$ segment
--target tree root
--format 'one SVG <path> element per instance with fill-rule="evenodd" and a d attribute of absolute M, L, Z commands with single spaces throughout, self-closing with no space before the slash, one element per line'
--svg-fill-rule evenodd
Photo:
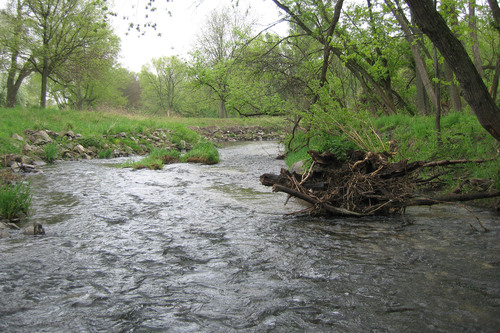
<path fill-rule="evenodd" d="M 434 197 L 416 196 L 418 187 L 429 183 L 447 172 L 441 172 L 436 175 L 423 180 L 419 178 L 419 174 L 423 169 L 450 166 L 466 163 L 481 163 L 493 160 L 498 158 L 475 160 L 448 160 L 427 162 L 421 161 L 410 162 L 404 161 L 392 163 L 388 161 L 390 154 L 365 153 L 358 151 L 351 151 L 348 162 L 344 162 L 332 153 L 320 153 L 310 150 L 309 154 L 313 159 L 313 163 L 308 171 L 302 175 L 282 169 L 280 175 L 265 174 L 260 177 L 261 183 L 266 186 L 273 186 L 273 191 L 286 193 L 290 196 L 298 198 L 307 202 L 312 206 L 309 210 L 312 214 L 342 216 L 390 215 L 399 212 L 410 206 L 429 205 L 444 203 L 468 201 L 487 198 L 500 197 L 500 190 L 486 190 L 474 193 L 451 193 Z"/>

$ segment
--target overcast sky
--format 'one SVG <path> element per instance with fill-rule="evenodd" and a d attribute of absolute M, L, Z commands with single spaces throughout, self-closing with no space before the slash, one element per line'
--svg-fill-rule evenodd
<path fill-rule="evenodd" d="M 139 72 L 142 65 L 147 63 L 153 58 L 175 55 L 186 57 L 189 51 L 193 49 L 196 38 L 202 28 L 208 14 L 215 9 L 221 9 L 237 2 L 241 8 L 246 9 L 249 5 L 252 13 L 259 22 L 262 29 L 269 24 L 279 20 L 279 11 L 274 3 L 270 0 L 186 0 L 174 0 L 168 3 L 164 0 L 156 0 L 158 4 L 163 3 L 150 17 L 158 26 L 156 30 L 148 29 L 142 36 L 135 31 L 128 32 L 127 26 L 131 22 L 146 23 L 145 16 L 148 12 L 144 9 L 146 0 L 115 0 L 114 8 L 118 15 L 113 21 L 116 33 L 122 40 L 122 50 L 119 62 L 125 67 L 135 72 Z M 274 28 L 274 32 L 282 34 L 286 33 L 286 26 Z M 127 16 L 129 20 L 123 20 L 123 16 Z M 165 11 L 171 11 L 171 16 Z M 161 38 L 157 34 L 161 32 Z"/>

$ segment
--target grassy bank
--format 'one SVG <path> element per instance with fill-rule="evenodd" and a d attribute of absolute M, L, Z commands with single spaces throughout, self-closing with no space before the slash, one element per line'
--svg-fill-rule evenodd
<path fill-rule="evenodd" d="M 172 139 L 174 143 L 182 140 L 192 142 L 200 138 L 192 131 L 188 130 L 189 127 L 202 127 L 217 126 L 223 128 L 237 126 L 258 126 L 280 128 L 283 123 L 282 119 L 269 117 L 257 118 L 230 118 L 226 119 L 202 118 L 156 117 L 113 112 L 80 111 L 45 109 L 29 109 L 15 108 L 13 109 L 0 109 L 1 120 L 0 125 L 0 155 L 11 153 L 21 153 L 22 148 L 11 138 L 14 133 L 21 134 L 27 129 L 36 130 L 42 130 L 46 129 L 57 132 L 70 130 L 81 135 L 85 138 L 91 138 L 115 135 L 122 132 L 129 133 L 147 133 L 159 128 L 165 128 L 172 131 Z"/>
<path fill-rule="evenodd" d="M 467 191 L 468 182 L 472 179 L 481 179 L 490 184 L 490 188 L 500 189 L 500 159 L 497 152 L 500 148 L 500 144 L 482 128 L 475 116 L 469 113 L 450 113 L 441 119 L 441 144 L 437 139 L 434 117 L 411 117 L 403 115 L 398 115 L 368 119 L 367 123 L 372 125 L 380 140 L 374 135 L 370 138 L 364 136 L 361 140 L 374 142 L 378 141 L 378 149 L 392 152 L 394 161 L 407 160 L 412 161 L 421 160 L 425 161 L 467 159 L 485 159 L 497 157 L 495 160 L 485 163 L 467 163 L 442 172 L 448 172 L 441 177 L 443 184 L 443 190 L 453 190 L 461 185 L 463 191 Z M 310 165 L 311 160 L 307 152 L 310 149 L 333 152 L 341 156 L 346 154 L 349 150 L 357 147 L 348 139 L 348 135 L 338 137 L 314 131 L 308 134 L 298 133 L 286 161 L 289 167 L 298 161 L 305 161 L 305 166 Z M 345 127 L 354 128 L 360 125 L 353 123 Z M 303 146 L 308 139 L 310 143 L 308 147 Z"/>

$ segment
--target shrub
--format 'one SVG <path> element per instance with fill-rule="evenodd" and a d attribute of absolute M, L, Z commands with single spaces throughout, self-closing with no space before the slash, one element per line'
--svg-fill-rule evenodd
<path fill-rule="evenodd" d="M 7 181 L 2 178 L 0 185 L 0 217 L 11 220 L 19 217 L 23 214 L 28 215 L 31 204 L 30 183 L 28 182 L 23 182 L 19 181 L 13 184 L 11 182 Z"/>

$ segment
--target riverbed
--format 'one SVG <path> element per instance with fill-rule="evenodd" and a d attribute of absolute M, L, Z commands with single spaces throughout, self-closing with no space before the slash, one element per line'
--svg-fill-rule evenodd
<path fill-rule="evenodd" d="M 500 322 L 500 217 L 493 212 L 477 209 L 467 210 L 458 206 L 441 206 L 407 209 L 405 217 L 381 217 L 332 219 L 287 215 L 304 208 L 303 204 L 292 200 L 285 206 L 286 196 L 260 184 L 259 176 L 264 173 L 278 173 L 284 163 L 276 159 L 280 148 L 273 142 L 236 143 L 220 149 L 221 162 L 217 165 L 173 164 L 156 171 L 116 168 L 124 159 L 61 162 L 45 166 L 42 173 L 32 176 L 33 214 L 29 221 L 44 224 L 46 236 L 26 236 L 16 232 L 9 239 L 0 239 L 0 332 L 432 332 L 499 332 Z M 482 232 L 476 217 L 491 231 Z"/>

